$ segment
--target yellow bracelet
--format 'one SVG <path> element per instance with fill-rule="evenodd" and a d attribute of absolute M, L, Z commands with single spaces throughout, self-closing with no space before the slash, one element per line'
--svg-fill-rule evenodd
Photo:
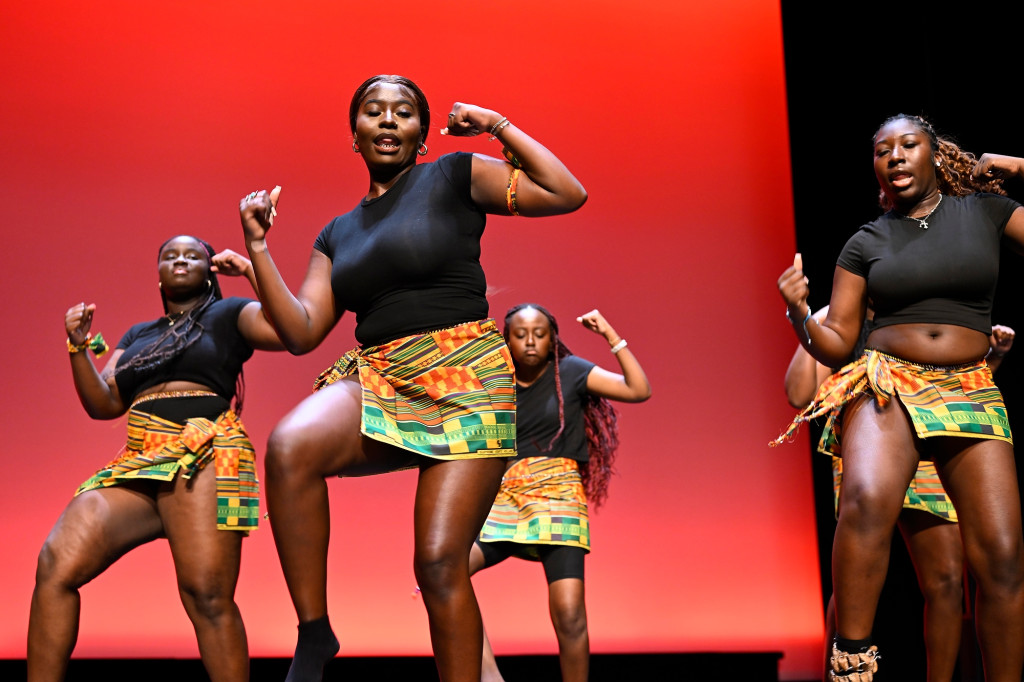
<path fill-rule="evenodd" d="M 87 336 L 86 341 L 80 345 L 76 345 L 71 342 L 70 338 L 67 339 L 67 349 L 70 354 L 75 354 L 83 351 L 87 349 L 90 336 Z"/>
<path fill-rule="evenodd" d="M 75 354 L 83 351 L 88 348 L 91 349 L 96 357 L 100 357 L 108 351 L 109 347 L 103 338 L 102 334 L 98 333 L 94 338 L 90 333 L 86 338 L 86 341 L 80 345 L 73 344 L 69 337 L 67 340 L 67 347 L 70 354 Z"/>
<path fill-rule="evenodd" d="M 518 178 L 521 171 L 519 168 L 514 168 L 510 175 L 506 191 L 507 209 L 512 216 L 519 216 L 516 195 Z"/>

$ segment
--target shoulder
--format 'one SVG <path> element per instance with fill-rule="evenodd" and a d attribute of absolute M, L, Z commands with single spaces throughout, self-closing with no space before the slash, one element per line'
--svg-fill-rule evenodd
<path fill-rule="evenodd" d="M 596 365 L 592 362 L 576 355 L 568 355 L 560 360 L 559 366 L 564 375 L 585 380 L 586 378 Z"/>
<path fill-rule="evenodd" d="M 213 314 L 224 315 L 230 316 L 236 318 L 243 308 L 250 303 L 254 302 L 254 299 L 232 296 L 215 301 L 211 306 L 209 312 Z"/>
<path fill-rule="evenodd" d="M 122 336 L 116 348 L 126 348 L 148 329 L 161 320 L 150 320 L 132 325 Z"/>

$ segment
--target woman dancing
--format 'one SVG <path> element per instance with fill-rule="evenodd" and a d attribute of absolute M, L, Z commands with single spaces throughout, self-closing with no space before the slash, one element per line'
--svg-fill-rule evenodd
<path fill-rule="evenodd" d="M 1024 661 L 1024 543 L 1011 437 L 1003 401 L 985 363 L 1001 242 L 1024 249 L 1024 212 L 1018 203 L 998 194 L 998 176 L 1024 172 L 1024 159 L 986 154 L 976 161 L 952 142 L 938 137 L 925 119 L 901 114 L 885 121 L 874 137 L 874 167 L 886 213 L 863 227 L 849 240 L 838 260 L 828 315 L 819 325 L 807 305 L 808 283 L 798 262 L 784 272 L 777 283 L 802 346 L 827 367 L 840 364 L 856 346 L 870 299 L 875 318 L 863 356 L 828 379 L 779 442 L 810 417 L 829 415 L 819 448 L 843 458 L 843 491 L 833 549 L 833 574 L 837 629 L 831 664 L 835 677 L 869 681 L 877 667 L 877 648 L 871 644 L 871 629 L 887 567 L 890 539 L 919 459 L 932 459 L 958 512 L 966 562 L 977 579 L 976 620 L 987 680 L 1019 682 Z"/>
<path fill-rule="evenodd" d="M 241 538 L 258 523 L 258 490 L 254 452 L 238 416 L 243 396 L 242 368 L 255 349 L 282 350 L 282 345 L 260 314 L 260 304 L 247 298 L 222 298 L 216 274 L 251 274 L 247 260 L 229 250 L 215 256 L 209 244 L 190 236 L 177 236 L 159 248 L 158 273 L 164 316 L 135 325 L 124 335 L 100 374 L 84 350 L 106 351 L 101 335 L 90 336 L 96 305 L 77 304 L 66 311 L 65 320 L 74 384 L 84 409 L 94 419 L 113 419 L 128 412 L 128 441 L 120 455 L 81 485 L 50 533 L 39 555 L 29 623 L 27 661 L 29 682 L 62 680 L 77 638 L 80 610 L 79 589 L 133 548 L 163 536 L 168 541 L 176 571 L 179 594 L 196 631 L 201 658 L 213 682 L 248 680 L 248 654 L 244 627 L 234 597 L 241 556 Z"/>
<path fill-rule="evenodd" d="M 897 524 L 913 564 L 924 602 L 924 636 L 927 664 L 926 681 L 931 682 L 948 682 L 953 679 L 960 647 L 963 618 L 963 566 L 962 547 L 955 509 L 943 487 L 933 461 L 921 460 L 906 494 Z M 786 372 L 785 383 L 788 400 L 794 408 L 804 408 L 811 402 L 818 388 L 833 371 L 813 359 L 803 347 L 798 346 Z M 990 348 L 985 360 L 993 374 L 1013 345 L 1015 330 L 1002 325 L 995 325 L 989 338 Z M 827 664 L 831 656 L 835 627 L 834 594 L 826 610 Z M 842 458 L 832 457 L 835 508 L 838 513 L 842 481 Z M 815 321 L 824 321 L 828 306 L 814 313 Z M 855 360 L 863 353 L 863 343 L 859 343 L 850 360 Z M 831 678 L 830 665 L 826 665 L 824 680 Z M 869 330 L 870 311 L 862 332 Z M 867 333 L 861 333 L 861 340 L 866 340 Z"/>
<path fill-rule="evenodd" d="M 367 195 L 353 210 L 331 221 L 316 240 L 304 282 L 293 296 L 272 261 L 265 237 L 274 219 L 279 191 L 253 193 L 240 202 L 241 220 L 266 312 L 291 353 L 304 354 L 321 343 L 346 309 L 356 313 L 358 349 L 345 354 L 316 381 L 317 391 L 285 416 L 269 438 L 266 463 L 267 499 L 274 538 L 299 622 L 299 635 L 287 682 L 321 679 L 324 665 L 340 648 L 328 621 L 326 593 L 329 528 L 327 477 L 367 475 L 414 467 L 419 469 L 414 512 L 414 571 L 426 605 L 436 666 L 444 682 L 479 679 L 483 628 L 468 572 L 468 553 L 498 489 L 506 458 L 515 453 L 514 379 L 508 350 L 488 311 L 479 253 L 486 214 L 542 216 L 566 213 L 581 207 L 587 196 L 582 186 L 553 154 L 495 111 L 456 102 L 441 134 L 469 136 L 487 132 L 502 142 L 508 162 L 479 154 L 450 153 L 431 163 L 417 164 L 417 155 L 425 155 L 430 113 L 425 96 L 413 82 L 401 76 L 374 76 L 358 87 L 348 110 L 354 149 L 370 173 Z"/>
<path fill-rule="evenodd" d="M 588 501 L 596 508 L 605 499 L 619 437 L 615 412 L 608 399 L 629 402 L 645 402 L 652 392 L 644 372 L 627 345 L 596 309 L 576 319 L 581 325 L 605 338 L 623 373 L 613 373 L 571 353 L 559 336 L 557 320 L 544 308 L 527 302 L 513 307 L 506 313 L 504 334 L 515 364 L 517 391 L 517 457 L 510 461 L 495 502 L 470 555 L 470 574 L 513 557 L 542 562 L 549 587 L 550 613 L 558 641 L 562 679 L 568 682 L 587 681 L 589 669 L 589 643 L 584 595 L 584 558 L 590 548 Z M 482 678 L 486 682 L 502 679 L 485 635 Z"/>

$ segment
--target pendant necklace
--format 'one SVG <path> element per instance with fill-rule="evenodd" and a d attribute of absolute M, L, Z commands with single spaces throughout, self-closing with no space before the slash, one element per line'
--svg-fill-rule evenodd
<path fill-rule="evenodd" d="M 913 220 L 919 223 L 920 229 L 927 230 L 929 226 L 928 220 L 941 203 L 943 195 L 940 192 L 939 198 L 935 205 L 922 219 L 907 215 L 903 215 L 903 217 Z"/>

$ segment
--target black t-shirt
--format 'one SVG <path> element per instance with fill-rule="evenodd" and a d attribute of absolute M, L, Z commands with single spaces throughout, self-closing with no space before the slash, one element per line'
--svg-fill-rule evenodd
<path fill-rule="evenodd" d="M 962 196 L 945 196 L 928 220 L 929 229 L 922 229 L 919 222 L 891 211 L 859 229 L 848 241 L 838 260 L 838 266 L 867 279 L 867 291 L 874 313 L 874 328 L 907 323 L 936 323 L 962 326 L 991 334 L 991 312 L 998 275 L 1000 244 L 1007 221 L 1020 204 L 1004 196 L 984 193 Z"/>
<path fill-rule="evenodd" d="M 253 349 L 239 332 L 237 321 L 242 308 L 251 303 L 251 299 L 233 297 L 216 301 L 203 312 L 198 321 L 203 327 L 203 334 L 178 357 L 149 370 L 128 369 L 115 374 L 115 380 L 123 402 L 130 402 L 140 391 L 171 380 L 192 382 L 204 385 L 229 401 L 234 397 L 236 381 L 244 363 L 253 355 Z M 123 366 L 150 344 L 157 340 L 169 328 L 167 317 L 133 325 L 116 346 L 125 351 L 118 360 L 118 367 Z"/>
<path fill-rule="evenodd" d="M 559 360 L 559 372 L 563 398 L 564 430 L 549 451 L 548 446 L 558 431 L 560 424 L 555 378 L 555 364 L 551 362 L 545 372 L 528 387 L 517 386 L 516 399 L 517 459 L 542 456 L 570 458 L 580 462 L 588 462 L 589 452 L 585 429 L 583 409 L 584 400 L 588 394 L 586 386 L 588 375 L 596 365 L 573 354 Z"/>
<path fill-rule="evenodd" d="M 486 283 L 480 261 L 480 241 L 487 217 L 471 200 L 472 154 L 459 152 L 442 156 L 436 162 L 415 165 L 383 196 L 363 201 L 353 210 L 332 220 L 318 236 L 313 247 L 332 259 L 332 287 L 337 308 L 356 312 L 356 339 L 366 347 L 405 336 L 487 317 Z"/>

